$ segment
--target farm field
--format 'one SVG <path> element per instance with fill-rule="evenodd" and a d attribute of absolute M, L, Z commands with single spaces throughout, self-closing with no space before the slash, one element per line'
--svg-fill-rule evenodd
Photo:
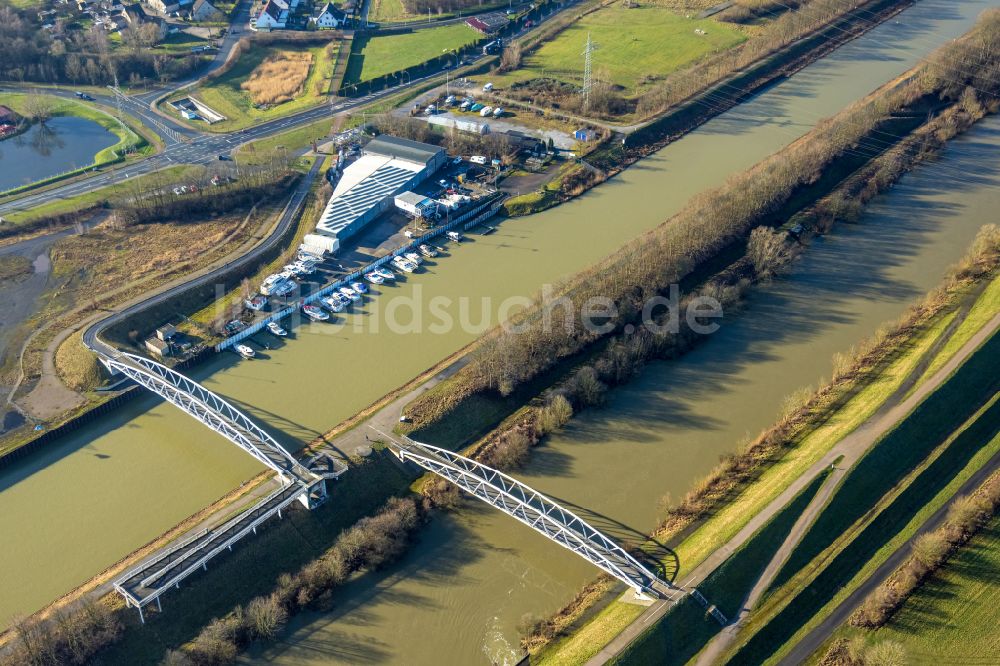
<path fill-rule="evenodd" d="M 553 78 L 567 83 L 582 84 L 584 60 L 582 56 L 589 34 L 597 47 L 593 54 L 593 73 L 632 94 L 672 72 L 714 52 L 726 50 L 746 40 L 746 35 L 736 28 L 708 19 L 689 19 L 670 10 L 654 7 L 627 9 L 616 6 L 601 9 L 578 20 L 525 58 L 522 67 L 497 80 L 503 85 L 534 78 Z M 694 30 L 704 30 L 705 34 L 697 34 Z"/>
<path fill-rule="evenodd" d="M 304 46 L 284 44 L 252 49 L 242 54 L 235 66 L 218 77 L 200 86 L 190 93 L 228 119 L 211 125 L 211 131 L 230 131 L 322 104 L 328 94 L 340 44 L 335 41 L 326 45 Z M 199 128 L 206 129 L 205 123 L 198 122 Z M 180 93 L 174 99 L 187 95 Z"/>
<path fill-rule="evenodd" d="M 929 580 L 907 601 L 889 624 L 868 636 L 875 641 L 891 640 L 903 645 L 910 663 L 917 664 L 955 663 L 955 656 L 961 655 L 964 663 L 1000 663 L 1000 634 L 996 629 L 1000 621 L 1000 517 L 994 517 L 989 526 L 957 553 L 940 572 Z"/>
<path fill-rule="evenodd" d="M 344 82 L 351 83 L 371 80 L 387 74 L 397 72 L 425 62 L 441 55 L 446 51 L 463 47 L 473 43 L 480 39 L 480 35 L 464 24 L 458 24 L 407 33 L 374 37 L 370 39 L 358 38 L 354 40 Z"/>

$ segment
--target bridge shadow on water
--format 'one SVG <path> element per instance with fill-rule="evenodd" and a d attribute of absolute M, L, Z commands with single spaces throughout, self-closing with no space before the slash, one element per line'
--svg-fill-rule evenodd
<path fill-rule="evenodd" d="M 680 568 L 679 557 L 676 552 L 665 544 L 615 519 L 564 499 L 551 496 L 549 497 L 564 507 L 568 509 L 622 547 L 642 563 L 659 575 L 662 579 L 672 583 L 676 578 Z"/>

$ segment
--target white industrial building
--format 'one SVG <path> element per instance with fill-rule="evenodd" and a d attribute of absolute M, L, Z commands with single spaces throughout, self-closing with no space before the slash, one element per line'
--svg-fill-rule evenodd
<path fill-rule="evenodd" d="M 422 218 L 427 217 L 433 217 L 437 212 L 438 206 L 438 202 L 431 198 L 411 191 L 408 191 L 398 195 L 394 198 L 395 206 L 401 210 L 414 217 Z"/>
<path fill-rule="evenodd" d="M 325 239 L 323 249 L 334 253 L 344 241 L 391 207 L 395 196 L 413 188 L 445 163 L 448 157 L 443 149 L 429 144 L 383 135 L 369 142 L 360 158 L 346 167 L 316 227 L 312 242 L 317 245 L 317 239 Z"/>

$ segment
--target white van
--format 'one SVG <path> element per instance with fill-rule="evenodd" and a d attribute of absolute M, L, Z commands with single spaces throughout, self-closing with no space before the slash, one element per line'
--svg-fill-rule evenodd
<path fill-rule="evenodd" d="M 476 164 L 485 165 L 487 161 L 487 157 L 483 156 L 474 155 L 469 158 L 469 161 Z"/>

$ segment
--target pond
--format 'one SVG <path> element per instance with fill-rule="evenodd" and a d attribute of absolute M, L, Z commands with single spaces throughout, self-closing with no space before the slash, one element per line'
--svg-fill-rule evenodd
<path fill-rule="evenodd" d="M 43 124 L 37 122 L 24 133 L 0 142 L 0 192 L 93 164 L 96 153 L 117 143 L 118 138 L 94 121 L 74 116 L 61 116 L 52 118 Z"/>

